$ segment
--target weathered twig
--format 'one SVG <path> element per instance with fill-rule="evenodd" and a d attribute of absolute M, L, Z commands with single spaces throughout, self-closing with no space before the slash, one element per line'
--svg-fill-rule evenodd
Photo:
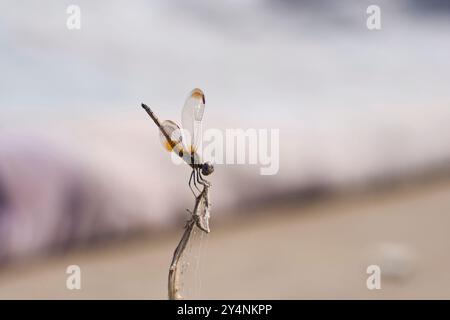
<path fill-rule="evenodd" d="M 185 231 L 179 243 L 174 252 L 173 258 L 169 269 L 168 284 L 168 294 L 170 300 L 178 300 L 183 298 L 180 293 L 179 282 L 180 284 L 179 278 L 179 274 L 178 270 L 179 262 L 183 254 L 189 240 L 191 236 L 193 229 L 195 226 L 195 221 L 192 219 L 188 221 L 188 222 L 185 228 Z"/>
<path fill-rule="evenodd" d="M 168 295 L 170 300 L 176 300 L 183 299 L 180 293 L 179 263 L 186 248 L 192 234 L 193 230 L 196 226 L 204 232 L 209 233 L 209 206 L 210 206 L 208 193 L 209 191 L 209 185 L 205 184 L 203 189 L 200 195 L 196 197 L 194 209 L 191 213 L 191 217 L 188 221 L 185 227 L 185 230 L 181 239 L 174 252 L 171 264 L 169 269 L 168 284 Z"/>

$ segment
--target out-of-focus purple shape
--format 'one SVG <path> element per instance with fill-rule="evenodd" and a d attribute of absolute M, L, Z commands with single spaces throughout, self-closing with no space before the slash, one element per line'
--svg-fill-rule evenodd
<path fill-rule="evenodd" d="M 71 244 L 87 242 L 104 236 L 110 233 L 116 233 L 120 227 L 126 228 L 126 222 L 118 227 L 114 225 L 114 211 L 110 209 L 115 203 L 114 199 L 96 178 L 74 160 L 47 144 L 33 139 L 12 139 L 0 139 L 0 263 L 13 259 L 27 257 L 46 252 L 50 249 L 56 250 L 65 248 Z"/>

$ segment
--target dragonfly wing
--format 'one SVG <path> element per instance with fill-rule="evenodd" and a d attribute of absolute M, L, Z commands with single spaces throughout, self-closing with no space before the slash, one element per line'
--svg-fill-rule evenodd
<path fill-rule="evenodd" d="M 182 123 L 183 129 L 187 135 L 185 138 L 186 142 L 186 146 L 189 152 L 194 153 L 196 152 L 200 142 L 201 138 L 201 125 L 203 117 L 205 106 L 205 99 L 203 91 L 197 88 L 191 91 L 186 101 L 182 110 Z"/>
<path fill-rule="evenodd" d="M 161 129 L 159 134 L 161 143 L 164 148 L 168 151 L 175 151 L 183 149 L 183 139 L 181 131 L 179 126 L 174 122 L 170 120 L 165 120 L 161 125 Z"/>

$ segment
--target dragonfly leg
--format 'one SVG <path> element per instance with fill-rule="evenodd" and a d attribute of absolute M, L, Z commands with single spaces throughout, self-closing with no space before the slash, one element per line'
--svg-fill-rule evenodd
<path fill-rule="evenodd" d="M 211 184 L 206 180 L 204 179 L 200 171 L 200 169 L 198 169 L 197 172 L 197 176 L 198 182 L 204 186 L 207 185 L 209 186 Z"/>
<path fill-rule="evenodd" d="M 209 182 L 205 181 L 207 180 L 204 180 L 200 171 L 202 169 L 199 169 L 201 168 L 197 169 L 196 176 L 197 182 L 202 185 L 205 186 L 205 185 L 209 185 Z"/>
<path fill-rule="evenodd" d="M 194 196 L 197 197 L 196 193 L 195 193 L 193 188 L 192 187 L 192 180 L 194 176 L 194 169 L 191 173 L 189 181 L 189 187 L 191 190 Z M 195 177 L 194 179 L 194 184 L 195 182 Z"/>
<path fill-rule="evenodd" d="M 193 178 L 193 182 L 194 186 L 198 191 L 198 192 L 202 192 L 201 191 L 197 185 L 196 172 L 198 170 L 194 169 L 193 168 L 192 174 L 191 174 Z M 194 194 L 195 196 L 195 193 Z"/>

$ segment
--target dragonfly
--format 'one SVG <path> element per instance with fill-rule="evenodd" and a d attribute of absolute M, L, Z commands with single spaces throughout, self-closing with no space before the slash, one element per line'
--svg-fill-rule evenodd
<path fill-rule="evenodd" d="M 195 206 L 193 212 L 189 211 L 197 220 L 197 224 L 204 232 L 209 232 L 208 217 L 209 219 L 209 192 L 210 182 L 206 180 L 205 176 L 208 176 L 214 172 L 214 166 L 210 161 L 203 162 L 199 154 L 199 146 L 201 142 L 202 124 L 205 106 L 205 95 L 201 89 L 196 88 L 191 91 L 186 100 L 182 109 L 182 127 L 171 120 L 160 121 L 150 107 L 143 103 L 141 105 L 154 122 L 159 129 L 160 135 L 160 140 L 163 146 L 167 151 L 175 153 L 187 163 L 192 169 L 188 184 L 197 201 Z M 200 190 L 199 185 L 203 186 L 203 190 Z"/>

